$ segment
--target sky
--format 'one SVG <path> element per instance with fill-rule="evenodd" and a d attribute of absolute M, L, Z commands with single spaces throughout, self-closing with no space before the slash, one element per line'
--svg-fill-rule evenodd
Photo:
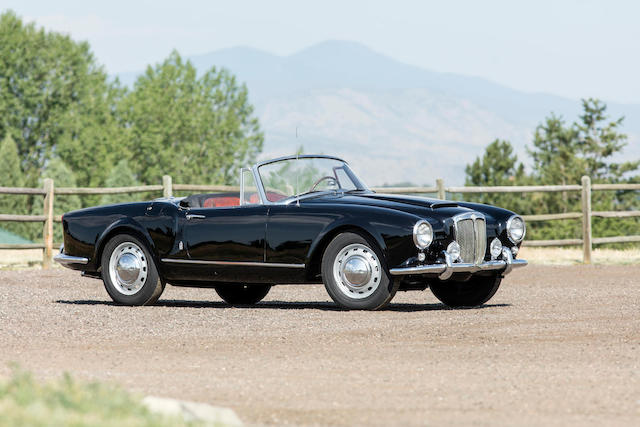
<path fill-rule="evenodd" d="M 432 70 L 481 77 L 525 92 L 543 92 L 576 99 L 591 96 L 622 103 L 640 103 L 640 1 L 541 0 L 531 1 L 376 1 L 225 0 L 139 1 L 133 0 L 100 2 L 81 0 L 0 0 L 0 10 L 11 9 L 24 18 L 48 29 L 68 33 L 75 39 L 88 41 L 98 59 L 110 73 L 142 70 L 147 64 L 162 61 L 175 47 L 184 57 L 237 46 L 248 46 L 280 55 L 288 55 L 325 40 L 347 40 L 359 42 L 374 50 L 406 63 Z"/>

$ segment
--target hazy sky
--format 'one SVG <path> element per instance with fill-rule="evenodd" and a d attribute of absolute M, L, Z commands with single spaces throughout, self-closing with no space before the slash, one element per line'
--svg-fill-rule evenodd
<path fill-rule="evenodd" d="M 640 1 L 564 1 L 404 1 L 400 0 L 372 1 L 323 0 L 314 2 L 296 0 L 228 1 L 146 1 L 0 0 L 0 9 L 12 9 L 24 18 L 54 30 L 68 32 L 76 39 L 88 40 L 97 56 L 110 73 L 141 70 L 146 64 L 161 61 L 174 47 L 186 56 L 239 45 L 250 46 L 281 55 L 287 55 L 321 41 L 332 39 L 357 41 L 398 60 L 432 70 L 479 76 L 525 91 L 551 93 L 574 98 L 597 96 L 609 101 L 640 103 Z"/>

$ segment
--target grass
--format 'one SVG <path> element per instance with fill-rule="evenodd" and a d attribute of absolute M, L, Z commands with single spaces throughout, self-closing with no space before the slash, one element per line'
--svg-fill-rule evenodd
<path fill-rule="evenodd" d="M 95 426 L 99 427 L 116 426 L 128 427 L 149 426 L 191 426 L 200 424 L 188 423 L 179 418 L 172 418 L 151 413 L 141 404 L 139 396 L 133 395 L 117 387 L 94 382 L 86 383 L 76 381 L 67 373 L 59 380 L 45 383 L 36 381 L 31 374 L 13 366 L 11 378 L 0 382 L 0 426 Z"/>

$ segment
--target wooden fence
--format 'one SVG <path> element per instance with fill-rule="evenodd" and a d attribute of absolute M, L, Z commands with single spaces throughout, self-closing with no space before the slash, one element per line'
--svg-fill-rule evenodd
<path fill-rule="evenodd" d="M 443 179 L 437 179 L 435 187 L 394 187 L 372 188 L 376 191 L 391 194 L 435 193 L 439 199 L 446 199 L 446 193 L 470 194 L 475 193 L 519 193 L 542 192 L 581 192 L 581 212 L 559 213 L 523 216 L 526 221 L 548 221 L 564 219 L 582 219 L 582 239 L 546 240 L 525 240 L 525 246 L 583 246 L 583 263 L 590 263 L 593 244 L 640 242 L 640 235 L 593 238 L 591 230 L 591 217 L 619 218 L 640 217 L 640 211 L 591 211 L 591 191 L 640 190 L 640 184 L 591 184 L 590 177 L 584 176 L 580 185 L 503 186 L 480 187 L 460 186 L 445 187 Z M 53 180 L 45 179 L 42 188 L 0 187 L 0 194 L 27 195 L 43 195 L 43 215 L 26 215 L 0 214 L 0 221 L 31 222 L 43 223 L 43 242 L 28 244 L 0 244 L 0 249 L 43 249 L 43 268 L 50 268 L 54 249 L 60 248 L 60 243 L 53 243 L 53 224 L 62 220 L 61 216 L 54 216 L 54 203 L 55 195 L 97 195 L 152 192 L 162 192 L 164 197 L 171 197 L 174 191 L 239 191 L 239 187 L 219 185 L 207 185 L 173 184 L 170 176 L 164 175 L 161 185 L 147 185 L 128 187 L 94 188 L 84 187 L 67 187 L 55 188 Z"/>

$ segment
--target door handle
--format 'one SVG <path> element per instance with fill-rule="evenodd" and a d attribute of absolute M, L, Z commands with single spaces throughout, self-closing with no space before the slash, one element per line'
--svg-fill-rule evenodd
<path fill-rule="evenodd" d="M 186 217 L 187 220 L 194 219 L 204 219 L 205 217 L 204 215 L 194 214 L 187 214 Z"/>

